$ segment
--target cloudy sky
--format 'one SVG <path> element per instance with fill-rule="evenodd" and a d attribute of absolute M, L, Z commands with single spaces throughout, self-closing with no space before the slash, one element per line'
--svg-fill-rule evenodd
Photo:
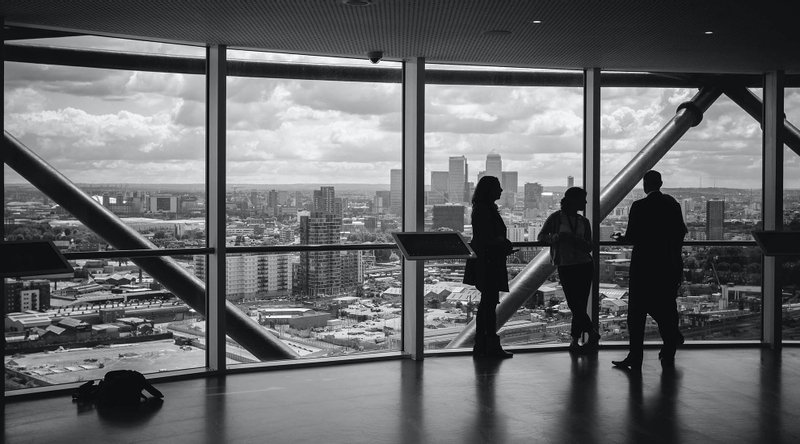
<path fill-rule="evenodd" d="M 204 78 L 199 76 L 47 66 L 5 62 L 4 67 L 4 128 L 77 183 L 201 183 L 204 179 Z M 228 78 L 228 183 L 263 184 L 315 183 L 320 184 L 353 183 L 389 184 L 389 169 L 401 167 L 401 85 L 243 78 Z M 580 184 L 581 168 L 582 94 L 580 88 L 524 88 L 432 85 L 426 88 L 426 183 L 430 183 L 430 171 L 446 170 L 448 156 L 463 155 L 468 158 L 471 181 L 484 169 L 486 155 L 493 150 L 502 156 L 504 170 L 519 171 L 519 181 L 564 186 L 569 174 Z M 700 126 L 691 129 L 658 165 L 668 187 L 709 187 L 760 188 L 761 130 L 756 122 L 724 96 L 711 107 Z M 697 91 L 685 89 L 604 88 L 602 92 L 602 180 L 605 184 L 673 117 L 678 105 Z M 205 50 L 199 48 L 90 37 L 82 37 L 36 42 L 53 45 L 201 56 Z M 363 60 L 342 60 L 230 50 L 229 57 L 302 63 L 369 64 Z M 787 149 L 785 178 L 787 188 L 800 188 L 800 158 Z M 786 90 L 786 114 L 791 122 L 800 127 L 800 89 Z M 5 182 L 18 183 L 25 181 L 5 166 Z M 380 66 L 400 66 L 384 62 Z"/>

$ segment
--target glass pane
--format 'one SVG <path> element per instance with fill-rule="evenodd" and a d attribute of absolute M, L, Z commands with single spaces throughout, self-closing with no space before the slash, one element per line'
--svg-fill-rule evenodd
<path fill-rule="evenodd" d="M 800 340 L 800 300 L 800 256 L 781 257 L 780 285 L 782 290 L 783 318 L 782 320 L 783 340 L 795 341 Z M 800 231 L 800 155 L 794 150 L 786 146 L 784 152 L 784 183 L 783 204 L 784 214 L 783 229 L 791 231 Z M 800 88 L 786 88 L 784 107 L 787 119 L 795 128 L 800 127 Z"/>
<path fill-rule="evenodd" d="M 723 95 L 706 112 L 700 125 L 689 130 L 653 168 L 661 172 L 664 184 L 662 190 L 671 195 L 681 204 L 689 233 L 686 239 L 701 240 L 752 240 L 751 231 L 757 227 L 761 216 L 761 130 L 759 124 L 735 103 Z M 691 99 L 697 90 L 674 88 L 602 88 L 601 186 L 606 186 L 611 180 L 675 115 L 678 105 Z M 612 231 L 623 231 L 627 223 L 627 213 L 632 202 L 645 196 L 640 182 L 612 210 L 601 225 L 600 240 L 608 241 Z"/>
<path fill-rule="evenodd" d="M 174 248 L 205 246 L 205 93 L 204 76 L 4 62 L 4 125 L 9 133 L 96 201 L 157 246 Z M 71 251 L 95 251 L 121 247 L 111 239 L 104 239 L 85 227 L 96 219 L 74 217 L 68 210 L 76 200 L 59 201 L 30 185 L 30 180 L 43 174 L 28 167 L 16 172 L 4 164 L 4 209 L 8 240 L 44 237 L 49 229 Z M 87 38 L 68 38 L 68 42 L 84 42 L 127 51 L 142 50 L 146 47 L 169 47 L 172 54 L 175 46 L 117 39 Z M 48 39 L 49 44 L 58 45 L 62 39 Z"/>
<path fill-rule="evenodd" d="M 198 309 L 204 310 L 205 301 L 190 299 L 194 296 L 173 292 L 154 279 L 131 258 L 116 259 L 85 259 L 70 261 L 75 271 L 68 277 L 45 276 L 31 279 L 5 279 L 6 312 L 5 327 L 5 364 L 6 368 L 5 389 L 10 390 L 101 379 L 108 370 L 134 369 L 146 374 L 205 367 L 205 323 Z M 187 257 L 148 259 L 151 264 L 172 261 L 187 270 L 187 279 L 194 272 L 191 258 Z M 172 288 L 191 288 L 186 282 L 181 281 Z M 193 282 L 204 287 L 205 280 Z"/>
<path fill-rule="evenodd" d="M 236 246 L 286 245 L 326 245 L 374 243 L 393 243 L 390 233 L 400 229 L 402 135 L 401 131 L 402 91 L 400 84 L 229 77 L 227 109 L 228 143 L 227 245 Z M 302 357 L 330 356 L 345 353 L 399 349 L 401 297 L 399 293 L 386 299 L 382 293 L 387 279 L 399 281 L 399 255 L 391 250 L 316 251 L 275 254 L 228 255 L 228 299 L 283 340 Z M 230 50 L 228 58 L 309 64 L 372 66 L 366 61 Z M 400 63 L 381 63 L 382 68 L 401 69 Z M 392 269 L 392 274 L 371 277 L 382 269 Z"/>
<path fill-rule="evenodd" d="M 583 94 L 581 88 L 561 87 L 510 87 L 471 85 L 430 85 L 426 86 L 426 125 L 425 181 L 426 185 L 425 231 L 460 231 L 468 239 L 472 238 L 471 197 L 480 178 L 487 175 L 498 177 L 504 190 L 497 204 L 507 228 L 507 237 L 513 242 L 535 241 L 539 229 L 549 213 L 555 210 L 564 191 L 571 186 L 582 186 L 582 158 Z M 473 317 L 481 294 L 474 287 L 462 283 L 464 261 L 426 261 L 425 300 L 425 346 L 431 349 L 444 348 Z M 504 343 L 537 343 L 553 339 L 538 334 L 541 330 L 535 302 L 528 301 L 499 333 Z M 538 248 L 523 248 L 508 258 L 509 280 L 517 275 L 538 252 Z M 465 69 L 461 67 L 430 65 L 430 69 Z M 532 322 L 537 333 L 531 333 L 528 324 Z M 497 67 L 476 69 L 509 70 Z"/>
<path fill-rule="evenodd" d="M 399 250 L 358 250 L 342 251 L 248 254 L 229 254 L 227 258 L 227 298 L 263 328 L 295 352 L 298 358 L 317 358 L 400 350 L 402 327 L 402 298 L 399 289 L 400 277 Z M 235 360 L 234 364 L 258 362 L 257 358 L 231 339 L 228 357 Z M 322 282 L 320 273 L 308 273 L 303 269 L 319 270 L 329 263 L 335 266 Z"/>
<path fill-rule="evenodd" d="M 761 340 L 761 272 L 762 256 L 759 247 L 717 246 L 684 246 L 684 281 L 679 291 L 677 300 L 680 329 L 687 341 L 717 340 Z M 624 246 L 610 246 L 601 248 L 600 279 L 600 314 L 601 333 L 606 341 L 628 340 L 627 327 L 627 312 L 628 286 L 631 248 Z M 660 340 L 657 325 L 648 315 L 645 340 Z"/>

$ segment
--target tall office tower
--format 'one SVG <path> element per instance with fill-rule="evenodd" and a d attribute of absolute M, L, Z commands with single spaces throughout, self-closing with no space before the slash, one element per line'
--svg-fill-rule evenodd
<path fill-rule="evenodd" d="M 379 197 L 381 200 L 381 204 L 380 213 L 388 212 L 390 207 L 391 191 L 386 191 L 380 190 L 382 191 L 376 191 L 376 197 Z M 377 207 L 375 210 L 376 214 L 379 213 Z"/>
<path fill-rule="evenodd" d="M 524 201 L 525 209 L 537 209 L 543 190 L 542 184 L 536 183 L 526 183 L 524 186 Z"/>
<path fill-rule="evenodd" d="M 724 230 L 723 226 L 725 214 L 724 204 L 724 200 L 707 200 L 706 217 L 706 232 L 708 240 L 724 240 Z"/>
<path fill-rule="evenodd" d="M 104 192 L 102 196 L 102 205 L 107 208 L 110 206 L 110 195 L 108 192 Z"/>
<path fill-rule="evenodd" d="M 266 205 L 268 209 L 268 215 L 278 216 L 279 194 L 276 190 L 271 190 L 267 192 Z"/>
<path fill-rule="evenodd" d="M 372 213 L 375 214 L 382 214 L 384 213 L 383 202 L 383 197 L 377 195 L 373 197 L 372 209 Z"/>
<path fill-rule="evenodd" d="M 447 198 L 448 182 L 448 172 L 444 171 L 431 171 L 431 192 L 429 195 L 429 199 L 428 204 L 432 205 L 437 204 L 443 204 L 448 202 Z"/>
<path fill-rule="evenodd" d="M 465 207 L 461 205 L 448 204 L 450 205 L 434 205 L 432 215 L 432 229 L 436 230 L 440 228 L 449 228 L 455 231 L 464 233 L 464 225 Z"/>
<path fill-rule="evenodd" d="M 6 314 L 31 310 L 42 310 L 50 308 L 50 281 L 45 279 L 20 280 L 9 278 L 4 278 L 5 310 Z"/>
<path fill-rule="evenodd" d="M 338 251 L 310 251 L 312 252 L 301 252 L 298 274 L 299 293 L 303 295 L 315 297 L 325 295 L 338 295 L 341 291 L 341 257 Z M 340 234 L 342 230 L 342 218 L 333 214 L 319 211 L 313 211 L 300 215 L 300 245 L 327 245 L 340 243 Z"/>
<path fill-rule="evenodd" d="M 447 191 L 449 198 L 449 202 L 454 203 L 462 203 L 467 201 L 468 185 L 467 179 L 468 169 L 466 157 L 462 156 L 449 156 L 448 183 Z"/>
<path fill-rule="evenodd" d="M 485 172 L 486 175 L 493 176 L 500 180 L 502 185 L 502 160 L 500 155 L 496 153 L 492 150 L 486 157 Z"/>
<path fill-rule="evenodd" d="M 320 190 L 314 190 L 313 195 L 313 210 L 333 214 L 335 214 L 335 194 L 334 187 L 321 187 Z"/>
<path fill-rule="evenodd" d="M 574 177 L 570 175 L 570 176 L 567 177 L 567 187 L 569 188 L 574 187 Z"/>
<path fill-rule="evenodd" d="M 250 194 L 250 203 L 252 206 L 252 208 L 259 209 L 259 203 L 257 190 L 253 189 Z"/>
<path fill-rule="evenodd" d="M 390 212 L 395 215 L 401 215 L 402 209 L 402 195 L 403 175 L 401 169 L 390 169 Z"/>
<path fill-rule="evenodd" d="M 543 220 L 537 220 L 528 225 L 527 234 L 527 238 L 529 242 L 534 242 L 538 241 L 537 237 L 542 228 L 543 224 Z"/>
<path fill-rule="evenodd" d="M 693 200 L 689 198 L 686 198 L 681 200 L 681 207 L 684 223 L 685 221 L 686 223 L 688 214 L 692 212 L 693 210 Z"/>
<path fill-rule="evenodd" d="M 504 190 L 501 196 L 502 205 L 509 208 L 513 208 L 515 204 L 518 190 L 518 172 L 514 171 L 507 171 L 503 172 L 502 171 L 501 184 Z"/>

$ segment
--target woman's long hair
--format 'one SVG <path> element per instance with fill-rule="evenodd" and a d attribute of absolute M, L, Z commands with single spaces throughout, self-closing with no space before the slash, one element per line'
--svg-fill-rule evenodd
<path fill-rule="evenodd" d="M 498 178 L 493 176 L 484 176 L 479 180 L 472 197 L 471 202 L 473 205 L 480 203 L 486 203 L 496 207 L 492 194 L 492 185 L 496 186 L 497 188 L 501 188 Z"/>

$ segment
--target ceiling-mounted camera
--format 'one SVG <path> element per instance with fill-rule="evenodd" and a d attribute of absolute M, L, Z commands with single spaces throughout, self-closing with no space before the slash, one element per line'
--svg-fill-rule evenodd
<path fill-rule="evenodd" d="M 367 54 L 367 58 L 369 59 L 371 63 L 376 64 L 381 61 L 381 60 L 383 56 L 383 52 L 381 51 L 369 51 Z"/>

